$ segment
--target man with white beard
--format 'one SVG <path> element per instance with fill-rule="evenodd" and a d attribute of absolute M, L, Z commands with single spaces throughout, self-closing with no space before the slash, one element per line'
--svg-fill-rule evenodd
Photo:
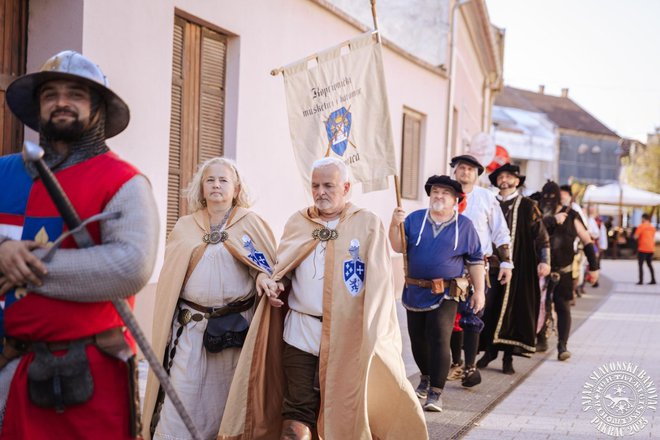
<path fill-rule="evenodd" d="M 424 410 L 437 412 L 442 411 L 442 394 L 450 364 L 450 341 L 453 323 L 460 302 L 465 304 L 468 285 L 468 280 L 463 277 L 466 265 L 474 284 L 474 293 L 470 299 L 470 307 L 478 313 L 484 307 L 484 264 L 479 238 L 470 220 L 458 212 L 457 207 L 463 197 L 461 185 L 447 176 L 435 176 L 429 178 L 424 187 L 430 198 L 429 208 L 416 211 L 407 216 L 402 208 L 395 208 L 389 230 L 389 237 L 394 251 L 401 253 L 406 250 L 407 270 L 402 302 L 407 311 L 408 329 L 414 359 L 421 373 L 421 379 L 416 391 L 419 398 L 426 398 Z M 405 239 L 404 243 L 398 227 L 404 223 Z"/>

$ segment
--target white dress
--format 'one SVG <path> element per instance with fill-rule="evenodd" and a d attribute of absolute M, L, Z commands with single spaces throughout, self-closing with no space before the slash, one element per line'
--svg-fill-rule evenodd
<path fill-rule="evenodd" d="M 203 439 L 215 439 L 218 433 L 229 390 L 240 352 L 240 348 L 229 348 L 215 354 L 207 352 L 203 345 L 203 335 L 208 321 L 204 319 L 198 322 L 192 320 L 185 326 L 177 344 L 176 352 L 170 372 L 170 378 L 181 400 L 188 411 L 195 426 Z M 236 261 L 222 244 L 208 246 L 181 293 L 181 297 L 206 307 L 219 307 L 245 297 L 255 288 L 254 278 L 257 272 Z M 158 424 L 154 434 L 154 439 L 178 440 L 192 438 L 169 399 L 165 397 Z M 172 340 L 180 326 L 175 312 L 172 328 Z M 254 313 L 253 308 L 241 314 L 250 322 Z M 192 314 L 200 312 L 191 309 Z M 169 359 L 168 352 L 165 359 Z"/>

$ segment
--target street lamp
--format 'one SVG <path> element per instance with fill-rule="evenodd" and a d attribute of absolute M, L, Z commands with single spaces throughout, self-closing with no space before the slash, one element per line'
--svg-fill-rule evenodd
<path fill-rule="evenodd" d="M 450 133 L 453 122 L 454 80 L 455 69 L 454 68 L 455 60 L 456 28 L 455 24 L 456 20 L 456 16 L 459 8 L 472 0 L 458 0 L 452 5 L 450 27 L 449 31 L 450 45 L 449 43 L 450 52 L 448 58 L 449 65 L 448 76 L 448 92 L 446 110 L 445 139 L 446 157 L 445 164 L 446 174 L 449 175 L 450 171 L 449 163 L 452 153 L 452 146 L 450 145 L 451 137 L 451 133 Z"/>

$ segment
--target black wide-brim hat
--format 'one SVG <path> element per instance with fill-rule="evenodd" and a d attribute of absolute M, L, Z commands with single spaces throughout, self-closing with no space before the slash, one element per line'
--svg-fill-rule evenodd
<path fill-rule="evenodd" d="M 59 53 L 47 60 L 38 72 L 21 76 L 10 84 L 6 91 L 6 101 L 10 109 L 18 119 L 35 131 L 39 131 L 40 109 L 39 100 L 37 94 L 41 86 L 47 82 L 55 80 L 67 80 L 79 82 L 88 86 L 102 97 L 106 107 L 105 126 L 105 132 L 106 138 L 110 138 L 122 132 L 127 126 L 130 120 L 130 112 L 126 103 L 108 87 L 107 79 L 98 66 L 82 55 L 74 51 L 68 50 Z"/>
<path fill-rule="evenodd" d="M 465 196 L 463 192 L 462 185 L 457 181 L 452 179 L 448 176 L 444 175 L 433 175 L 426 180 L 425 187 L 425 191 L 429 197 L 432 186 L 443 186 L 452 189 L 455 193 L 459 200 L 459 204 Z"/>
<path fill-rule="evenodd" d="M 488 178 L 493 186 L 497 186 L 497 178 L 499 174 L 503 172 L 507 172 L 515 176 L 519 179 L 519 184 L 516 186 L 518 187 L 522 186 L 525 182 L 526 176 L 520 174 L 520 167 L 517 165 L 515 165 L 508 163 L 499 167 L 489 174 Z"/>
<path fill-rule="evenodd" d="M 477 168 L 479 176 L 484 172 L 484 167 L 480 163 L 473 155 L 465 155 L 456 156 L 451 159 L 450 165 L 453 169 L 459 162 L 465 162 Z"/>

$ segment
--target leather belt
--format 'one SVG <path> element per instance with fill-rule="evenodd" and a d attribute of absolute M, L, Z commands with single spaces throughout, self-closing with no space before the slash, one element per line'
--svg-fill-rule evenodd
<path fill-rule="evenodd" d="M 432 288 L 433 286 L 433 281 L 431 280 L 421 279 L 417 279 L 406 277 L 405 280 L 406 284 L 413 285 L 423 288 Z M 442 281 L 447 284 L 452 280 L 449 279 L 443 279 Z"/>
<path fill-rule="evenodd" d="M 72 342 L 81 342 L 84 344 L 97 344 L 97 341 L 102 340 L 107 340 L 121 336 L 123 339 L 124 327 L 115 327 L 91 336 L 73 340 L 52 342 L 46 342 L 46 346 L 51 352 L 65 350 L 69 348 Z M 32 344 L 41 341 L 26 341 L 7 336 L 5 339 L 5 343 L 21 354 L 28 352 L 32 349 Z"/>
<path fill-rule="evenodd" d="M 254 304 L 255 300 L 255 296 L 251 296 L 250 298 L 240 301 L 236 301 L 220 307 L 205 307 L 186 299 L 180 298 L 179 301 L 192 309 L 202 313 L 192 313 L 186 309 L 181 309 L 178 318 L 180 324 L 185 325 L 192 320 L 198 322 L 204 319 L 214 318 L 230 314 L 243 312 L 251 308 Z"/>

